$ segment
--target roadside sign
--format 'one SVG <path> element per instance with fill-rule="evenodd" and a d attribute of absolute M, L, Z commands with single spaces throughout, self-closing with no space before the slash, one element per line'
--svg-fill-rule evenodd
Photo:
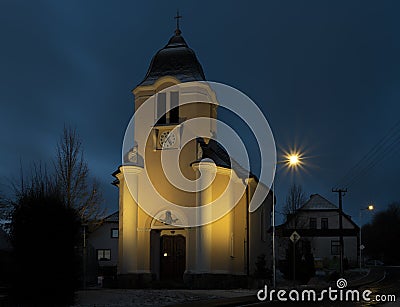
<path fill-rule="evenodd" d="M 293 243 L 295 243 L 300 239 L 300 235 L 295 231 L 291 234 L 290 239 Z"/>

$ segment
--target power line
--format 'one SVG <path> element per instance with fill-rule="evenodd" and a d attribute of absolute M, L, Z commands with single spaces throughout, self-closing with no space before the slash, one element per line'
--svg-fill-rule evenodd
<path fill-rule="evenodd" d="M 400 124 L 400 119 L 389 131 L 383 138 L 368 151 L 366 155 L 365 155 L 359 160 L 357 164 L 352 167 L 339 181 L 339 183 L 343 183 L 343 181 L 349 178 L 353 177 L 358 173 L 360 168 L 363 168 L 363 165 L 364 161 L 367 161 L 375 158 L 379 153 L 379 151 L 383 149 L 388 141 L 389 140 L 397 133 L 396 129 Z"/>
<path fill-rule="evenodd" d="M 382 156 L 378 157 L 372 161 L 361 170 L 359 172 L 356 176 L 353 177 L 353 179 L 348 181 L 347 186 L 350 187 L 354 185 L 358 180 L 364 176 L 373 168 L 384 161 L 385 161 L 385 157 L 387 158 L 391 156 L 392 154 L 396 152 L 396 148 L 400 143 L 400 136 L 398 136 L 395 141 L 388 146 L 381 155 Z"/>
<path fill-rule="evenodd" d="M 395 123 L 395 124 L 388 132 L 384 137 L 379 140 L 357 163 L 343 176 L 341 178 L 336 186 L 342 185 L 343 186 L 353 185 L 357 180 L 379 162 L 383 161 L 384 156 L 388 153 L 392 153 L 396 151 L 396 147 L 399 145 L 400 135 L 398 135 L 400 131 L 400 120 Z"/>

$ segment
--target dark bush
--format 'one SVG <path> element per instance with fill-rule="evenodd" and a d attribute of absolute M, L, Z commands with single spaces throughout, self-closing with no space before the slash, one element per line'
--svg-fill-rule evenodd
<path fill-rule="evenodd" d="M 311 252 L 311 248 L 309 240 L 302 240 L 296 243 L 295 251 L 295 255 L 293 255 L 293 244 L 290 240 L 286 252 L 286 258 L 284 262 L 282 262 L 281 270 L 284 275 L 285 279 L 293 279 L 293 272 L 294 274 L 293 265 L 295 261 L 295 279 L 299 281 L 303 284 L 307 283 L 311 277 L 315 275 L 314 257 Z M 295 260 L 293 260 L 293 256 L 295 256 Z"/>
<path fill-rule="evenodd" d="M 75 210 L 65 206 L 62 198 L 56 190 L 46 189 L 36 187 L 24 192 L 18 197 L 12 217 L 11 234 L 14 249 L 16 266 L 11 292 L 11 298 L 17 303 L 33 305 L 43 305 L 47 304 L 58 305 L 71 304 L 73 301 L 79 269 L 79 259 L 77 253 L 77 248 L 80 236 L 80 222 Z"/>

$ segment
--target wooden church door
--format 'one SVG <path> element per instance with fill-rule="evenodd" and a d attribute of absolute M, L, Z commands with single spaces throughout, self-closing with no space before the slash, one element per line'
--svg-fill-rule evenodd
<path fill-rule="evenodd" d="M 161 245 L 160 252 L 160 279 L 167 280 L 182 280 L 186 265 L 186 238 L 182 235 L 162 235 L 160 241 Z"/>

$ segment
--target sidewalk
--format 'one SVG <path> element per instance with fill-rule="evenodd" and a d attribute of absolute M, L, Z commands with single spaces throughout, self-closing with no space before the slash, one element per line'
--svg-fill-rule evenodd
<path fill-rule="evenodd" d="M 94 306 L 98 307 L 105 306 L 169 306 L 182 307 L 221 306 L 235 306 L 249 304 L 258 302 L 256 295 L 259 289 L 209 290 L 195 290 L 183 289 L 177 290 L 167 289 L 163 290 L 147 289 L 91 289 L 93 290 L 77 291 L 77 303 L 73 306 Z M 356 270 L 346 272 L 345 278 L 348 283 L 347 288 L 355 288 L 379 281 L 384 275 L 384 270 L 381 268 L 371 268 L 362 275 Z M 290 290 L 295 288 L 302 289 L 308 288 L 317 290 L 329 287 L 336 287 L 336 281 L 326 282 L 324 277 L 317 277 L 312 279 L 308 285 L 296 285 L 294 288 L 291 281 L 282 281 L 278 282 L 278 288 L 283 289 Z"/>
<path fill-rule="evenodd" d="M 204 303 L 210 301 L 217 303 L 210 306 L 221 306 L 224 300 L 227 300 L 246 297 L 255 297 L 256 290 L 239 289 L 233 290 L 192 290 L 186 289 L 176 290 L 164 289 L 166 290 L 144 289 L 91 289 L 93 290 L 77 291 L 77 300 L 74 306 L 94 306 L 99 307 L 104 306 L 111 306 L 115 307 L 124 306 L 173 306 L 181 304 L 186 304 L 186 306 L 205 306 Z"/>

